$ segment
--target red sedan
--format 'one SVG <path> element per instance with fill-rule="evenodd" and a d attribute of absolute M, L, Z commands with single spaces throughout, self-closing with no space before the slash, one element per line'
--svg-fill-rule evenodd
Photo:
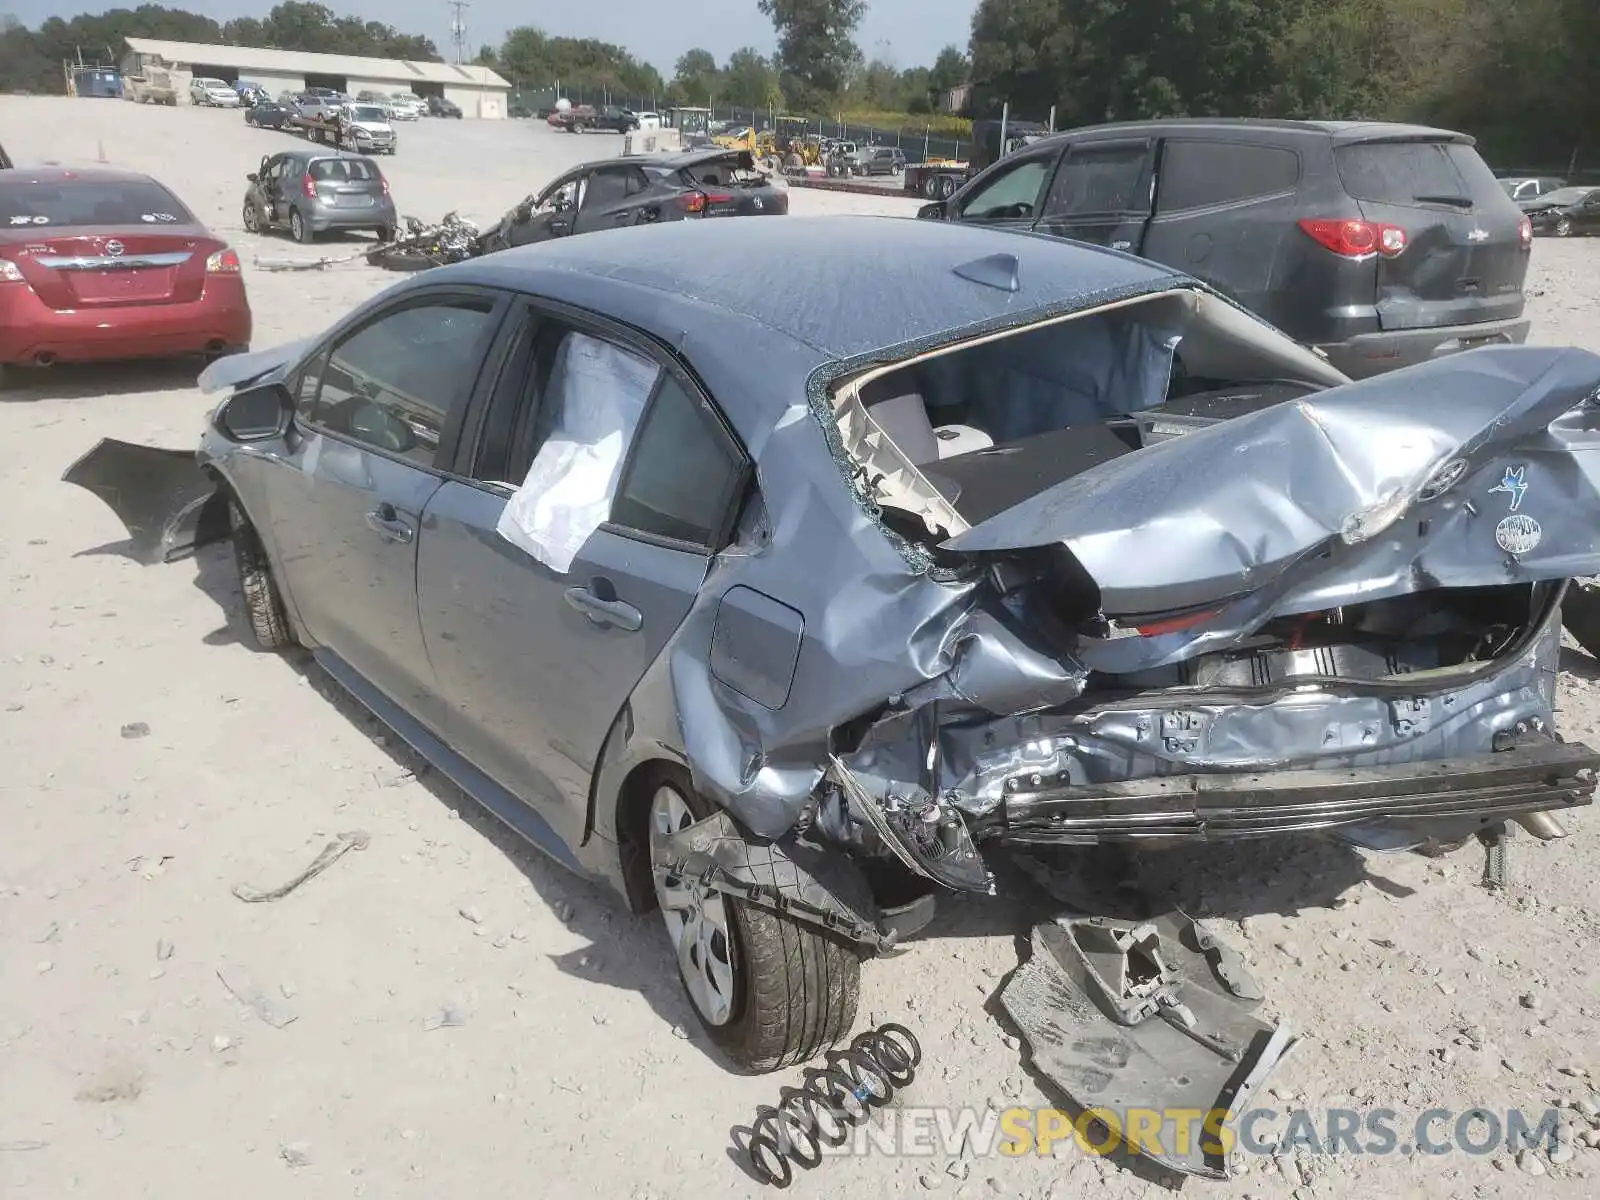
<path fill-rule="evenodd" d="M 7 366 L 227 353 L 248 348 L 253 322 L 237 253 L 208 231 L 168 189 L 146 175 L 113 169 L 15 168 L 0 173 L 0 372 Z"/>

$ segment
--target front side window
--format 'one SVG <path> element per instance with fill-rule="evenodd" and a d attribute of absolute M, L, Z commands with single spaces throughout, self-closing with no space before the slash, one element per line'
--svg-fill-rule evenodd
<path fill-rule="evenodd" d="M 446 424 L 471 391 L 486 349 L 494 304 L 488 300 L 451 299 L 415 304 L 389 313 L 362 327 L 332 348 L 310 399 L 301 409 L 305 420 L 326 430 L 431 468 Z M 307 377 L 302 380 L 302 402 L 308 389 Z"/>
<path fill-rule="evenodd" d="M 962 205 L 961 218 L 971 220 L 1021 218 L 1033 216 L 1049 170 L 1055 160 L 1054 155 L 1031 158 L 1012 166 L 974 192 Z"/>

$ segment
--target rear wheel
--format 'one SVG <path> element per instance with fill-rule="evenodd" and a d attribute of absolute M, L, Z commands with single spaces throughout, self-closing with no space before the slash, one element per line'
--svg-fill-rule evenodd
<path fill-rule="evenodd" d="M 854 1022 L 859 995 L 860 959 L 854 949 L 808 926 L 701 887 L 690 879 L 673 876 L 652 863 L 657 899 L 684 985 L 699 1020 L 724 1053 L 743 1071 L 766 1072 L 803 1062 L 842 1040 Z M 673 833 L 711 814 L 713 808 L 696 794 L 686 776 L 674 771 L 659 779 L 648 810 L 651 830 Z M 791 895 L 797 888 L 791 868 L 762 844 L 746 842 L 743 850 L 757 877 Z"/>
<path fill-rule="evenodd" d="M 937 199 L 937 187 L 938 181 L 937 177 L 931 176 L 923 181 L 921 189 L 925 197 L 931 200 Z"/>
<path fill-rule="evenodd" d="M 942 177 L 939 181 L 939 188 L 938 199 L 947 199 L 951 197 L 956 189 L 955 181 L 948 177 Z"/>
<path fill-rule="evenodd" d="M 1570 219 L 1563 217 L 1556 224 L 1554 228 L 1554 232 L 1556 236 L 1565 238 L 1571 236 L 1573 231 L 1573 227 Z"/>
<path fill-rule="evenodd" d="M 290 645 L 294 640 L 285 618 L 280 594 L 272 577 L 264 547 L 259 536 L 236 498 L 231 495 L 228 500 L 230 525 L 245 612 L 257 644 L 263 649 L 274 650 Z"/>
<path fill-rule="evenodd" d="M 260 220 L 256 206 L 252 203 L 247 202 L 243 209 L 243 224 L 246 231 L 254 234 L 260 232 Z"/>
<path fill-rule="evenodd" d="M 308 244 L 313 240 L 314 234 L 310 227 L 298 210 L 293 210 L 290 216 L 289 228 L 293 240 L 299 243 Z"/>

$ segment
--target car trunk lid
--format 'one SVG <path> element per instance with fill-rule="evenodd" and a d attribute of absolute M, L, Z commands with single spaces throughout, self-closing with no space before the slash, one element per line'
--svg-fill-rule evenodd
<path fill-rule="evenodd" d="M 1378 227 L 1404 230 L 1404 250 L 1377 255 L 1377 307 L 1381 328 L 1395 331 L 1519 318 L 1524 308 L 1523 285 L 1529 260 L 1520 213 L 1468 139 L 1437 136 L 1352 141 L 1334 147 L 1335 164 L 1344 188 L 1356 202 L 1364 220 Z"/>
<path fill-rule="evenodd" d="M 315 190 L 317 199 L 331 207 L 344 208 L 373 208 L 379 205 L 385 192 L 384 179 L 376 164 L 365 158 L 342 156 L 314 160 L 309 164 L 307 179 Z"/>
<path fill-rule="evenodd" d="M 1205 648 L 1196 631 L 1242 628 L 1268 618 L 1425 590 L 1563 579 L 1600 573 L 1600 406 L 1600 356 L 1576 349 L 1498 347 L 1473 351 L 1269 407 L 1209 425 L 1190 419 L 1191 432 L 1157 441 L 1148 434 L 1172 423 L 1157 409 L 1138 414 L 1144 444 L 1063 480 L 942 543 L 942 550 L 981 557 L 1064 547 L 1096 589 L 1103 614 L 1164 643 L 1175 661 Z"/>
<path fill-rule="evenodd" d="M 200 298 L 204 287 L 208 257 L 226 248 L 224 243 L 198 230 L 152 232 L 146 227 L 44 232 L 37 228 L 22 238 L 10 232 L 0 235 L 0 256 L 14 263 L 39 299 L 57 311 L 136 305 L 194 302 Z"/>

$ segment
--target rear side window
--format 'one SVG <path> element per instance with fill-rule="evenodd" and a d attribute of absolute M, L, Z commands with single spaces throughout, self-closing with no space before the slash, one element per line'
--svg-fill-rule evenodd
<path fill-rule="evenodd" d="M 1346 192 L 1357 200 L 1401 206 L 1412 206 L 1432 203 L 1463 204 L 1495 197 L 1502 189 L 1474 147 L 1458 143 L 1436 141 L 1362 142 L 1334 148 L 1335 165 Z"/>
<path fill-rule="evenodd" d="M 353 158 L 318 159 L 310 165 L 309 174 L 315 180 L 333 182 L 371 182 L 380 179 L 380 174 L 376 165 L 365 159 Z"/>
<path fill-rule="evenodd" d="M 79 227 L 90 226 L 156 225 L 195 222 L 195 218 L 168 190 L 149 180 L 107 181 L 72 180 L 46 183 L 19 180 L 0 183 L 0 228 L 31 226 Z"/>
<path fill-rule="evenodd" d="M 1225 142 L 1175 141 L 1165 144 L 1158 179 L 1158 212 L 1171 212 L 1243 201 L 1295 190 L 1301 173 L 1298 155 L 1286 148 Z"/>
<path fill-rule="evenodd" d="M 612 510 L 612 522 L 645 533 L 714 550 L 733 505 L 742 476 L 742 460 L 708 406 L 668 374 L 644 419 L 635 450 Z"/>
<path fill-rule="evenodd" d="M 1144 144 L 1101 146 L 1090 145 L 1072 147 L 1056 175 L 1044 208 L 1046 217 L 1130 212 L 1148 210 L 1148 191 L 1140 188 L 1148 152 Z"/>

